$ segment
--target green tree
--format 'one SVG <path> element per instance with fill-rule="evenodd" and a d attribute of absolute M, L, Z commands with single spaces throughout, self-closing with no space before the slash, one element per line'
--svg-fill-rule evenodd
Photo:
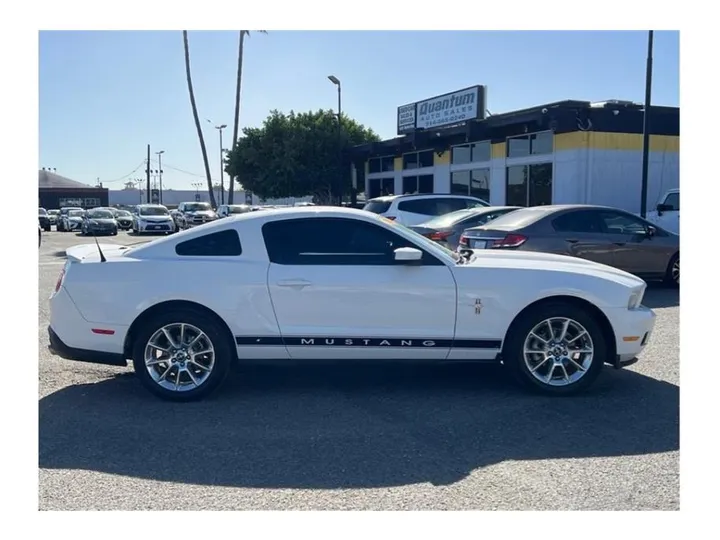
<path fill-rule="evenodd" d="M 217 207 L 212 185 L 208 156 L 200 122 L 196 103 L 191 75 L 188 36 L 187 31 L 183 29 L 184 54 L 185 58 L 186 78 L 188 88 L 192 111 L 201 149 L 205 170 L 208 191 L 211 204 L 213 208 Z"/>
<path fill-rule="evenodd" d="M 243 135 L 228 154 L 225 171 L 231 176 L 235 176 L 244 188 L 265 199 L 273 198 L 314 196 L 320 203 L 327 204 L 337 199 L 339 193 L 347 193 L 351 187 L 350 161 L 345 157 L 347 149 L 353 146 L 381 140 L 372 130 L 343 115 L 338 130 L 338 116 L 331 111 L 321 110 L 314 112 L 284 114 L 274 109 L 260 128 L 243 128 Z"/>
<path fill-rule="evenodd" d="M 243 62 L 244 38 L 250 36 L 250 31 L 246 30 L 239 30 L 239 41 L 236 82 L 235 108 L 232 144 L 238 139 L 239 125 L 239 119 L 241 95 L 242 74 Z M 228 203 L 233 205 L 234 199 L 234 187 L 235 177 L 230 174 L 230 181 L 228 197 Z M 260 33 L 268 34 L 263 30 Z"/>

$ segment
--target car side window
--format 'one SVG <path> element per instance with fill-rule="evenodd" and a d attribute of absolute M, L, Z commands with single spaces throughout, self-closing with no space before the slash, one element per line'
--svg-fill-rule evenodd
<path fill-rule="evenodd" d="M 432 216 L 438 215 L 436 211 L 435 199 L 428 198 L 426 199 L 420 199 L 404 201 L 400 201 L 398 204 L 398 210 L 400 211 Z"/>
<path fill-rule="evenodd" d="M 611 234 L 634 235 L 645 234 L 647 230 L 646 224 L 632 216 L 617 212 L 605 211 L 600 213 L 601 221 L 605 232 Z"/>
<path fill-rule="evenodd" d="M 300 218 L 269 222 L 262 226 L 262 232 L 269 259 L 272 263 L 286 265 L 325 265 L 342 266 L 349 265 L 382 266 L 399 264 L 394 260 L 394 250 L 403 247 L 412 247 L 423 251 L 422 265 L 443 265 L 441 261 L 406 239 L 378 225 L 354 219 L 336 218 L 320 218 L 304 219 Z"/>
<path fill-rule="evenodd" d="M 468 200 L 461 198 L 441 198 L 439 199 L 435 199 L 436 205 L 435 215 L 443 215 L 460 210 L 468 209 Z"/>
<path fill-rule="evenodd" d="M 579 211 L 570 211 L 559 216 L 552 221 L 552 225 L 555 231 L 562 232 L 599 234 L 603 232 L 603 227 L 600 219 L 595 211 L 581 210 Z"/>
<path fill-rule="evenodd" d="M 239 236 L 234 228 L 225 230 L 197 237 L 178 244 L 175 249 L 177 255 L 184 256 L 238 256 L 242 254 L 242 248 Z"/>
<path fill-rule="evenodd" d="M 663 204 L 667 205 L 671 210 L 675 211 L 679 211 L 679 192 L 674 192 L 667 195 Z"/>

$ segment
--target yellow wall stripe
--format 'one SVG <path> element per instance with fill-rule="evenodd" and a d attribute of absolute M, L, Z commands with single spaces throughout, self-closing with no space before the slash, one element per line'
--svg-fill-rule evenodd
<path fill-rule="evenodd" d="M 394 170 L 397 171 L 401 171 L 403 168 L 403 157 L 395 157 L 394 160 Z"/>
<path fill-rule="evenodd" d="M 506 154 L 506 143 L 502 142 L 500 143 L 496 143 L 491 145 L 492 153 L 492 158 L 494 159 L 501 158 L 505 158 Z"/>
<path fill-rule="evenodd" d="M 556 151 L 584 148 L 607 150 L 618 150 L 641 151 L 643 146 L 643 139 L 642 134 L 614 133 L 603 132 L 574 132 L 555 135 L 554 143 Z M 679 136 L 650 135 L 650 152 L 679 152 Z"/>
<path fill-rule="evenodd" d="M 440 155 L 436 152 L 433 153 L 434 157 L 434 166 L 441 165 L 446 165 L 450 164 L 451 151 L 449 148 Z"/>

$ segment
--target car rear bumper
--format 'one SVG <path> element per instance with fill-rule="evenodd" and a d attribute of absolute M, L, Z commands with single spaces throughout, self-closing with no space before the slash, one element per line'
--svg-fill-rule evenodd
<path fill-rule="evenodd" d="M 49 343 L 48 348 L 51 353 L 64 359 L 83 362 L 126 367 L 128 365 L 124 355 L 113 353 L 74 348 L 67 345 L 63 342 L 51 326 L 48 326 Z"/>

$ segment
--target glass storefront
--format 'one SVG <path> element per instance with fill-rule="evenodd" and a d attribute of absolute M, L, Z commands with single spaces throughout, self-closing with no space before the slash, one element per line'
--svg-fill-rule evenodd
<path fill-rule="evenodd" d="M 552 176 L 553 170 L 552 163 L 540 163 L 542 164 L 518 165 L 507 167 L 507 176 L 506 205 L 511 206 L 535 206 L 552 204 Z"/>
<path fill-rule="evenodd" d="M 462 171 L 456 171 L 451 173 L 451 194 L 470 195 L 482 199 L 489 202 L 490 198 L 490 168 L 475 169 Z"/>
<path fill-rule="evenodd" d="M 394 195 L 394 177 L 388 177 L 386 178 L 373 178 L 367 180 L 368 190 L 368 198 L 373 198 L 386 195 Z"/>

